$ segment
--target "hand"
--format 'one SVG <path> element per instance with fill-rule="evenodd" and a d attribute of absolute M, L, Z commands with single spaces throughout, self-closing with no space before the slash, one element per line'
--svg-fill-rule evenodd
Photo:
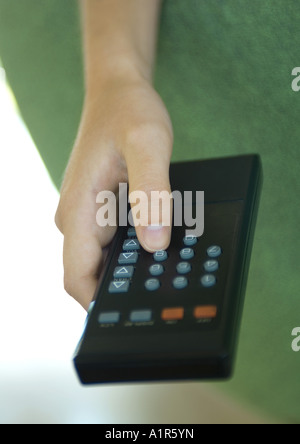
<path fill-rule="evenodd" d="M 69 162 L 61 190 L 60 200 L 55 218 L 56 224 L 64 236 L 64 283 L 66 291 L 87 310 L 93 297 L 96 287 L 103 256 L 103 250 L 111 241 L 116 231 L 115 227 L 100 227 L 96 221 L 96 215 L 100 205 L 96 203 L 96 197 L 101 190 L 109 190 L 117 193 L 120 182 L 129 182 L 129 192 L 138 190 L 143 191 L 148 195 L 153 190 L 170 192 L 169 175 L 169 167 L 173 141 L 172 125 L 167 111 L 161 99 L 148 82 L 142 78 L 126 79 L 114 78 L 97 88 L 97 92 L 87 93 L 79 131 Z M 170 241 L 171 226 L 158 227 L 137 227 L 137 235 L 142 246 L 149 252 L 167 248 Z M 164 221 L 159 219 L 163 226 Z"/>

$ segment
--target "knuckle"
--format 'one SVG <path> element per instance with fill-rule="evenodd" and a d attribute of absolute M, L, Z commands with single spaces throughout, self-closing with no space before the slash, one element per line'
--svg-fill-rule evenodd
<path fill-rule="evenodd" d="M 138 148 L 142 146 L 145 147 L 147 145 L 153 149 L 154 143 L 158 142 L 157 145 L 161 147 L 163 145 L 167 148 L 171 147 L 173 143 L 173 133 L 167 125 L 162 122 L 150 122 L 141 122 L 137 124 L 133 125 L 127 130 L 126 135 L 126 147 L 136 147 Z"/>
<path fill-rule="evenodd" d="M 61 192 L 60 198 L 57 209 L 56 210 L 54 218 L 54 221 L 57 227 L 62 234 L 64 234 L 64 226 L 67 221 L 68 216 L 75 207 L 74 203 L 72 202 L 76 201 L 70 193 Z"/>

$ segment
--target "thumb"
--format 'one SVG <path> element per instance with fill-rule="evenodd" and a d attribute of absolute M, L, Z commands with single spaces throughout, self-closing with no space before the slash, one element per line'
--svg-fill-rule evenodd
<path fill-rule="evenodd" d="M 171 237 L 172 215 L 172 198 L 169 178 L 170 156 L 168 150 L 155 150 L 149 151 L 141 148 L 138 150 L 130 150 L 130 154 L 126 159 L 129 183 L 129 198 L 131 206 L 131 218 L 136 228 L 137 236 L 143 248 L 150 252 L 166 249 L 169 245 Z"/>

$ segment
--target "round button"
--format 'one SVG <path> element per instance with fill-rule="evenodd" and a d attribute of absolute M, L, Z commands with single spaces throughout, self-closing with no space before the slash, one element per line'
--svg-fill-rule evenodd
<path fill-rule="evenodd" d="M 185 246 L 192 246 L 196 244 L 197 242 L 197 237 L 192 235 L 188 235 L 183 238 L 183 242 Z"/>
<path fill-rule="evenodd" d="M 202 276 L 201 281 L 202 286 L 207 288 L 210 287 L 214 286 L 216 283 L 216 278 L 215 276 L 210 274 L 205 274 L 207 275 Z"/>
<path fill-rule="evenodd" d="M 191 264 L 188 262 L 180 262 L 179 264 L 178 262 L 176 269 L 179 274 L 186 274 L 190 272 L 191 270 Z"/>
<path fill-rule="evenodd" d="M 221 247 L 217 245 L 211 245 L 207 250 L 207 255 L 212 258 L 215 258 L 220 256 L 222 252 L 222 251 Z"/>
<path fill-rule="evenodd" d="M 158 279 L 152 278 L 154 279 L 148 279 L 145 283 L 145 288 L 149 291 L 153 291 L 157 290 L 160 286 L 160 283 Z"/>
<path fill-rule="evenodd" d="M 203 266 L 205 271 L 209 273 L 217 271 L 219 267 L 219 264 L 217 260 L 213 259 L 206 261 Z"/>
<path fill-rule="evenodd" d="M 185 248 L 180 251 L 180 256 L 182 260 L 188 260 L 193 258 L 194 256 L 194 250 L 190 248 Z"/>
<path fill-rule="evenodd" d="M 182 289 L 188 286 L 188 281 L 185 277 L 181 276 L 180 277 L 176 277 L 173 281 L 173 284 L 174 288 L 178 289 Z"/>
<path fill-rule="evenodd" d="M 156 251 L 153 255 L 153 259 L 158 262 L 160 262 L 165 261 L 168 257 L 167 252 L 164 250 L 159 250 L 161 251 Z"/>
<path fill-rule="evenodd" d="M 164 273 L 164 267 L 160 264 L 154 264 L 149 267 L 149 271 L 152 276 L 158 276 Z"/>

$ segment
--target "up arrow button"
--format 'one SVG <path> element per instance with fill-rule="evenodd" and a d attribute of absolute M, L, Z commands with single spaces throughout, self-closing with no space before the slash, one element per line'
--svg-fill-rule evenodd
<path fill-rule="evenodd" d="M 131 251 L 132 250 L 138 250 L 140 247 L 140 245 L 137 239 L 128 239 L 124 241 L 123 246 L 123 250 Z"/>

